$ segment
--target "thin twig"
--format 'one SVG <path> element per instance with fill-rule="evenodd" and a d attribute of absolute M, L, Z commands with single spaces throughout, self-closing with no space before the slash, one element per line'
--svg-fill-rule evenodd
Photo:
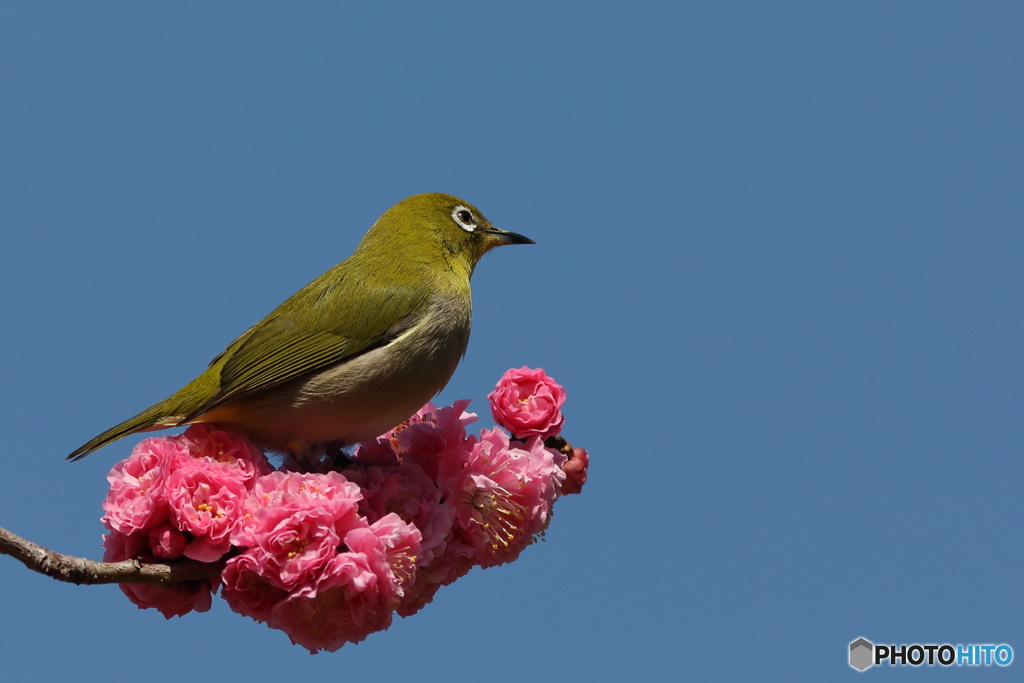
<path fill-rule="evenodd" d="M 207 563 L 188 560 L 178 560 L 167 563 L 143 563 L 134 559 L 108 563 L 95 561 L 54 552 L 0 528 L 0 554 L 10 555 L 32 570 L 58 580 L 81 585 L 90 585 L 120 583 L 145 584 L 169 587 L 181 581 L 219 576 L 224 567 L 224 562 Z"/>

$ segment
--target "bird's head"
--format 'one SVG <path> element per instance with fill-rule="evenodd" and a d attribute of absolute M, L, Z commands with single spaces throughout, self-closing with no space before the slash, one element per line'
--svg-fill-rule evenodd
<path fill-rule="evenodd" d="M 495 227 L 471 204 L 455 196 L 438 193 L 427 193 L 413 196 L 401 201 L 385 212 L 364 238 L 359 249 L 371 249 L 378 254 L 388 253 L 405 260 L 411 259 L 419 263 L 441 267 L 448 263 L 466 268 L 469 274 L 483 255 L 494 247 L 511 244 L 534 244 L 533 240 L 522 235 Z"/>

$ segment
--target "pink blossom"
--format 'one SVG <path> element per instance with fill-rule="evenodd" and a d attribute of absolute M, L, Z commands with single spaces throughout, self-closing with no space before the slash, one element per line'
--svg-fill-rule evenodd
<path fill-rule="evenodd" d="M 184 550 L 185 556 L 198 561 L 209 562 L 216 561 L 230 549 L 230 534 L 243 515 L 243 504 L 249 494 L 245 486 L 245 475 L 242 469 L 231 464 L 226 467 L 221 463 L 203 458 L 186 458 L 176 460 L 176 468 L 167 479 L 168 498 L 174 523 L 178 529 L 192 535 L 192 540 Z"/>
<path fill-rule="evenodd" d="M 260 476 L 268 474 L 273 470 L 264 454 L 245 436 L 225 429 L 204 424 L 192 424 L 183 434 L 173 437 L 181 440 L 185 450 L 191 457 L 205 459 L 218 463 L 226 469 L 240 474 L 240 477 L 250 489 L 253 482 Z"/>
<path fill-rule="evenodd" d="M 191 611 L 204 612 L 211 608 L 213 583 L 210 579 L 198 579 L 178 583 L 169 588 L 140 584 L 118 584 L 122 591 L 129 599 L 141 609 L 150 608 L 158 609 L 167 620 L 174 616 L 182 616 Z M 129 559 L 152 563 L 154 558 L 148 545 L 149 533 L 126 534 L 113 530 L 102 539 L 105 550 L 103 558 L 105 562 L 118 562 Z"/>
<path fill-rule="evenodd" d="M 417 412 L 395 427 L 371 441 L 364 442 L 359 445 L 354 454 L 354 459 L 361 464 L 379 466 L 383 467 L 397 465 L 404 454 L 404 449 L 399 440 L 399 435 L 411 426 L 420 424 L 426 419 L 433 421 L 433 412 L 437 409 L 432 402 L 428 402 Z"/>
<path fill-rule="evenodd" d="M 363 497 L 359 509 L 369 522 L 373 523 L 394 512 L 404 521 L 415 526 L 421 535 L 421 545 L 419 555 L 419 564 L 430 563 L 436 554 L 442 552 L 451 530 L 454 514 L 451 508 L 441 501 L 441 492 L 434 480 L 427 476 L 420 466 L 409 462 L 404 462 L 397 466 L 385 467 L 370 466 L 363 469 L 355 469 L 347 473 L 348 478 L 361 486 Z"/>
<path fill-rule="evenodd" d="M 110 487 L 103 505 L 105 513 L 103 520 L 110 528 L 125 534 L 130 534 L 143 529 L 153 528 L 165 523 L 169 518 L 170 512 L 165 485 L 167 467 L 170 459 L 183 451 L 178 442 L 165 438 L 150 438 L 139 443 L 128 458 L 113 467 L 107 477 Z"/>
<path fill-rule="evenodd" d="M 431 402 L 426 403 L 419 411 L 402 423 L 379 438 L 388 440 L 396 453 L 402 455 L 409 445 L 409 434 L 402 435 L 409 428 L 417 425 L 426 424 L 431 430 L 439 433 L 441 437 L 449 442 L 453 442 L 464 438 L 466 433 L 465 427 L 477 420 L 477 414 L 464 411 L 471 401 L 467 399 L 457 400 L 452 406 L 438 408 Z"/>
<path fill-rule="evenodd" d="M 223 576 L 223 595 L 234 610 L 286 632 L 293 642 L 314 651 L 339 649 L 345 642 L 358 642 L 371 632 L 388 627 L 401 592 L 401 583 L 412 579 L 419 550 L 420 532 L 395 514 L 387 514 L 371 526 L 354 512 L 358 499 L 348 489 L 353 486 L 336 473 L 324 475 L 275 474 L 264 490 L 253 490 L 254 497 L 267 496 L 270 502 L 257 511 L 254 523 L 248 532 L 255 544 L 242 554 L 229 560 Z M 347 500 L 353 514 L 336 519 L 327 489 Z M 314 489 L 310 484 L 320 478 L 330 480 L 330 484 Z"/>
<path fill-rule="evenodd" d="M 581 448 L 572 448 L 572 454 L 569 459 L 563 466 L 566 476 L 565 482 L 563 483 L 561 493 L 563 495 L 576 494 L 580 493 L 583 486 L 586 482 L 587 478 L 587 471 L 589 463 L 589 457 L 587 451 Z"/>
<path fill-rule="evenodd" d="M 405 585 L 410 585 L 414 578 L 421 554 L 421 543 L 422 535 L 417 527 L 404 521 L 400 516 L 394 513 L 389 513 L 371 525 L 370 529 L 383 546 L 385 556 L 391 571 L 391 578 L 396 596 L 402 596 Z"/>
<path fill-rule="evenodd" d="M 466 434 L 466 426 L 477 419 L 476 414 L 465 412 L 465 408 L 469 403 L 468 399 L 455 402 L 451 407 L 436 409 L 430 403 L 418 415 L 420 419 L 397 434 L 396 440 L 404 462 L 420 465 L 429 478 L 436 478 L 438 464 L 445 454 L 454 451 L 464 451 L 470 448 L 477 437 Z"/>
<path fill-rule="evenodd" d="M 182 556 L 189 542 L 187 536 L 169 525 L 164 525 L 149 531 L 149 546 L 155 558 L 162 560 L 174 559 Z"/>
<path fill-rule="evenodd" d="M 309 509 L 295 504 L 282 504 L 265 509 L 254 532 L 256 543 L 250 550 L 260 567 L 260 572 L 271 584 L 288 591 L 314 583 L 337 553 L 341 540 L 335 529 L 335 521 L 330 512 L 321 507 Z"/>
<path fill-rule="evenodd" d="M 396 611 L 401 617 L 408 617 L 417 612 L 432 601 L 439 588 L 449 584 L 468 573 L 472 567 L 474 549 L 459 538 L 448 540 L 444 547 L 444 552 L 435 556 L 431 562 L 418 566 L 412 582 L 403 584 L 403 595 Z"/>
<path fill-rule="evenodd" d="M 274 606 L 288 597 L 288 592 L 274 585 L 261 574 L 262 568 L 254 552 L 247 552 L 229 559 L 221 577 L 222 583 L 222 596 L 236 613 L 264 622 L 269 619 Z"/>
<path fill-rule="evenodd" d="M 394 430 L 373 440 L 364 442 L 359 445 L 352 458 L 362 465 L 387 467 L 397 465 L 399 461 L 399 457 L 395 450 L 398 440 L 393 438 Z M 400 425 L 396 430 L 404 426 Z"/>
<path fill-rule="evenodd" d="M 525 444 L 512 445 L 506 432 L 497 429 L 483 431 L 468 457 L 449 457 L 441 461 L 438 475 L 448 503 L 453 506 L 456 516 L 455 535 L 473 549 L 475 563 L 487 567 L 515 560 L 524 548 L 534 540 L 533 535 L 544 529 L 548 523 L 550 509 L 565 475 L 560 466 L 566 456 L 544 446 L 539 437 L 535 437 Z"/>
<path fill-rule="evenodd" d="M 286 631 L 293 643 L 301 645 L 313 652 L 320 650 L 335 651 L 348 642 L 359 642 L 372 632 L 385 629 L 390 625 L 396 600 L 395 585 L 383 543 L 369 527 L 351 530 L 345 537 L 344 542 L 349 551 L 338 553 L 315 582 L 303 586 L 273 607 L 268 622 L 270 626 Z"/>
<path fill-rule="evenodd" d="M 519 369 L 508 369 L 488 396 L 494 419 L 519 439 L 535 435 L 543 437 L 557 435 L 561 430 L 564 420 L 561 408 L 565 400 L 565 390 L 545 373 L 544 369 L 531 369 L 525 366 Z"/>
<path fill-rule="evenodd" d="M 521 448 L 529 453 L 527 460 L 526 475 L 529 481 L 529 487 L 534 487 L 536 498 L 535 507 L 529 515 L 534 524 L 527 529 L 530 534 L 540 533 L 549 525 L 551 508 L 559 495 L 566 476 L 563 468 L 568 456 L 555 449 L 546 447 L 541 437 L 531 437 Z"/>
<path fill-rule="evenodd" d="M 232 540 L 234 545 L 246 547 L 257 544 L 256 535 L 266 533 L 267 529 L 278 523 L 282 514 L 292 510 L 323 508 L 332 520 L 331 527 L 341 531 L 349 528 L 355 523 L 362 494 L 358 486 L 337 472 L 314 474 L 277 471 L 258 479 L 244 504 L 243 518 L 235 528 Z"/>
<path fill-rule="evenodd" d="M 420 451 L 443 450 L 447 445 L 461 442 L 466 436 L 465 426 L 477 420 L 477 415 L 464 411 L 471 401 L 464 399 L 455 402 L 453 406 L 438 408 L 431 402 L 426 403 L 420 410 L 400 424 L 374 440 L 360 444 L 353 457 L 358 463 L 383 467 L 397 465 L 405 456 L 410 447 Z"/>
<path fill-rule="evenodd" d="M 245 518 L 235 529 L 233 540 L 236 546 L 249 546 L 247 554 L 251 556 L 258 574 L 272 585 L 286 591 L 293 591 L 316 583 L 333 559 L 343 539 L 353 529 L 370 527 L 364 518 L 358 517 L 359 488 L 338 473 L 310 474 L 275 472 L 259 479 L 245 503 Z"/>

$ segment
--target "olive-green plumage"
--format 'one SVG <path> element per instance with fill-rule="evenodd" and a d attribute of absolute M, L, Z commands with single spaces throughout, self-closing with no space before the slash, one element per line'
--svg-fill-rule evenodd
<path fill-rule="evenodd" d="M 375 437 L 405 420 L 446 385 L 467 347 L 471 315 L 470 275 L 481 256 L 496 245 L 533 243 L 526 237 L 493 227 L 473 206 L 453 196 L 433 193 L 413 196 L 393 206 L 371 227 L 352 256 L 307 285 L 229 345 L 202 374 L 173 395 L 87 442 L 67 457 L 75 460 L 128 434 L 200 422 L 221 424 L 242 430 L 263 447 L 309 460 L 331 448 L 342 447 Z"/>

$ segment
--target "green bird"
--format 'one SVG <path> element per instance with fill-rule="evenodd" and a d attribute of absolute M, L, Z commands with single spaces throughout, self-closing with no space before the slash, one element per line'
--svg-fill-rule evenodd
<path fill-rule="evenodd" d="M 447 384 L 468 347 L 472 310 L 470 278 L 478 261 L 489 250 L 499 245 L 535 243 L 522 235 L 496 228 L 471 204 L 451 195 L 435 193 L 412 196 L 389 208 L 369 230 L 351 256 L 293 295 L 214 358 L 205 371 L 175 394 L 93 438 L 67 456 L 72 461 L 129 434 L 196 423 L 222 424 L 245 432 L 257 445 L 311 463 L 326 453 L 378 436 L 410 417 Z"/>

